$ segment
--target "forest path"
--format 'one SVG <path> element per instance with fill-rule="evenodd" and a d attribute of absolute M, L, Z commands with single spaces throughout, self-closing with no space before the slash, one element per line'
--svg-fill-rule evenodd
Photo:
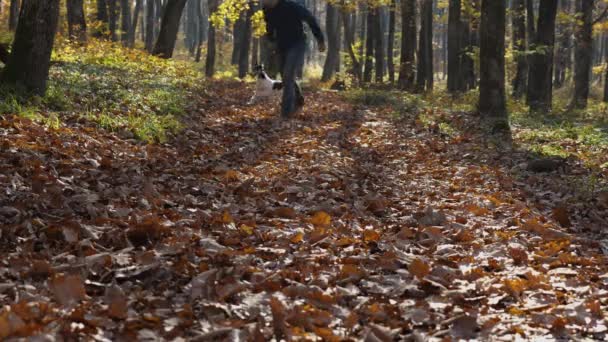
<path fill-rule="evenodd" d="M 114 135 L 76 126 L 82 136 L 71 148 L 66 142 L 70 133 L 25 133 L 5 122 L 4 154 L 29 147 L 27 141 L 47 140 L 48 149 L 23 152 L 42 162 L 25 162 L 32 171 L 23 189 L 17 209 L 27 213 L 27 225 L 14 223 L 3 229 L 4 236 L 16 236 L 0 245 L 7 261 L 0 268 L 12 288 L 0 287 L 0 304 L 11 305 L 12 311 L 0 314 L 0 327 L 8 337 L 34 327 L 39 331 L 84 337 L 101 332 L 110 339 L 158 336 L 168 339 L 178 336 L 217 339 L 269 340 L 273 335 L 289 339 L 321 337 L 326 340 L 361 339 L 372 341 L 453 337 L 503 340 L 568 337 L 604 338 L 608 280 L 600 245 L 563 229 L 553 218 L 544 216 L 530 201 L 529 189 L 509 173 L 512 168 L 499 154 L 486 151 L 468 135 L 450 137 L 433 132 L 408 115 L 398 121 L 387 108 L 367 108 L 346 102 L 339 93 L 310 91 L 304 111 L 289 124 L 277 124 L 274 111 L 261 105 L 245 106 L 252 92 L 240 82 L 212 82 L 185 121 L 185 129 L 168 143 L 148 146 L 119 139 Z M 83 171 L 70 170 L 70 178 L 62 178 L 74 153 L 88 156 L 77 160 Z M 79 301 L 77 313 L 58 310 Z M 2 213 L 7 221 L 15 213 L 6 208 Z"/>

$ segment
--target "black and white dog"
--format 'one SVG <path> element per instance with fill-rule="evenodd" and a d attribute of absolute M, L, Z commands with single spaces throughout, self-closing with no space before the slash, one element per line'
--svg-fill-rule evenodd
<path fill-rule="evenodd" d="M 250 99 L 249 104 L 254 104 L 260 101 L 267 100 L 267 99 L 280 97 L 283 87 L 283 82 L 271 79 L 265 71 L 263 65 L 256 65 L 253 70 L 256 77 L 256 85 L 255 92 L 252 98 Z"/>

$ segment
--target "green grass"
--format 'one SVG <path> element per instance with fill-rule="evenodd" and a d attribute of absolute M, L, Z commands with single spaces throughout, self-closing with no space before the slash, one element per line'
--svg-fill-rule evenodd
<path fill-rule="evenodd" d="M 181 129 L 180 118 L 187 110 L 187 105 L 196 93 L 203 91 L 201 82 L 202 76 L 191 63 L 159 59 L 139 50 L 126 49 L 117 44 L 93 40 L 85 47 L 72 45 L 64 41 L 59 40 L 53 55 L 47 91 L 43 98 L 24 97 L 6 90 L 0 90 L 0 114 L 16 114 L 44 124 L 54 129 L 61 125 L 61 116 L 68 114 L 75 114 L 105 129 L 112 130 L 129 130 L 140 140 L 148 142 L 160 142 L 165 141 L 169 132 L 175 133 Z"/>

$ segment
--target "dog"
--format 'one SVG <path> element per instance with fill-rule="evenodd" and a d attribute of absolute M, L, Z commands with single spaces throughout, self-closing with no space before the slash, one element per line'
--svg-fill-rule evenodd
<path fill-rule="evenodd" d="M 248 103 L 253 104 L 257 103 L 257 102 L 279 97 L 282 91 L 283 87 L 283 82 L 274 80 L 268 76 L 264 69 L 264 65 L 256 65 L 254 68 L 254 74 L 256 77 L 256 85 L 255 92 L 253 96 Z"/>

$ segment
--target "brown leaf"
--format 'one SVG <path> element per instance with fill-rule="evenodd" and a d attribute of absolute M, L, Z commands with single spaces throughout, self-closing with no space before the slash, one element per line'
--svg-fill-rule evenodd
<path fill-rule="evenodd" d="M 128 312 L 128 299 L 123 290 L 115 284 L 106 289 L 105 300 L 108 306 L 108 315 L 113 318 L 120 319 L 126 319 Z"/>
<path fill-rule="evenodd" d="M 571 223 L 567 207 L 561 206 L 553 209 L 552 214 L 553 214 L 553 218 L 563 227 L 567 228 L 571 227 Z"/>
<path fill-rule="evenodd" d="M 422 260 L 418 258 L 417 258 L 412 261 L 408 267 L 409 272 L 419 279 L 422 279 L 430 273 L 431 269 L 429 265 L 425 262 Z"/>
<path fill-rule="evenodd" d="M 58 302 L 63 305 L 66 306 L 73 304 L 86 298 L 86 292 L 82 278 L 77 275 L 66 275 L 61 273 L 55 275 L 50 282 L 50 288 Z"/>

